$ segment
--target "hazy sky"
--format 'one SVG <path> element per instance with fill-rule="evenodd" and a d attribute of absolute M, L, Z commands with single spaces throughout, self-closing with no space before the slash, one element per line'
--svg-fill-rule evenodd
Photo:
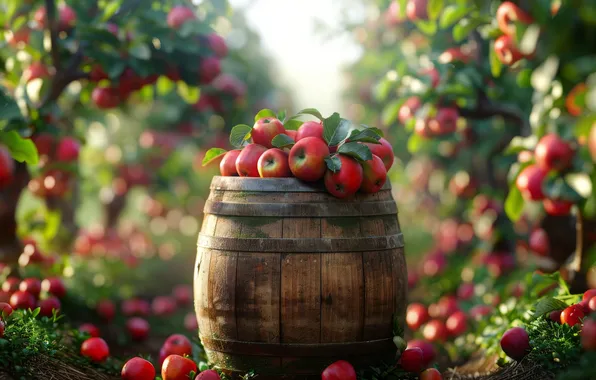
<path fill-rule="evenodd" d="M 348 37 L 326 41 L 314 31 L 316 18 L 329 23 L 339 22 L 341 0 L 228 0 L 233 8 L 246 8 L 245 12 L 251 27 L 261 35 L 263 47 L 275 60 L 282 79 L 293 91 L 297 109 L 312 107 L 318 108 L 323 114 L 330 114 L 334 111 L 340 111 L 341 77 L 340 69 L 342 65 L 357 58 L 359 50 Z"/>

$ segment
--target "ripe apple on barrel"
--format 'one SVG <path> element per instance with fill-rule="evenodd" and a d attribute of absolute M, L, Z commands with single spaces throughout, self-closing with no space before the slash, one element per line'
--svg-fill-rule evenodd
<path fill-rule="evenodd" d="M 278 114 L 266 109 L 260 111 L 255 117 L 255 125 L 240 124 L 235 126 L 230 133 L 230 142 L 236 149 L 228 151 L 221 148 L 212 148 L 206 152 L 203 162 L 203 166 L 215 161 L 219 161 L 220 175 L 225 176 L 260 177 L 265 178 L 293 177 L 306 182 L 320 182 L 332 196 L 340 198 L 349 198 L 359 191 L 363 193 L 376 193 L 382 188 L 387 180 L 387 172 L 392 167 L 395 158 L 392 146 L 382 135 L 378 129 L 361 126 L 357 126 L 335 113 L 326 119 L 316 109 L 306 109 L 287 119 L 284 112 Z M 319 119 L 304 122 L 298 119 L 303 115 L 311 115 Z"/>

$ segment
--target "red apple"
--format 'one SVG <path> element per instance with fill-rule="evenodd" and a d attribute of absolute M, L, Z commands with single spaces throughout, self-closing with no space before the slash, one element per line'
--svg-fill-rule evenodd
<path fill-rule="evenodd" d="M 27 44 L 29 43 L 30 32 L 31 32 L 29 28 L 26 26 L 22 26 L 19 30 L 15 31 L 12 31 L 12 33 L 8 35 L 7 40 L 8 44 L 15 48 L 19 46 L 20 43 Z"/>
<path fill-rule="evenodd" d="M 53 310 L 59 311 L 61 307 L 61 304 L 58 298 L 54 297 L 49 297 L 39 302 L 38 306 L 40 309 L 40 313 L 39 313 L 41 316 L 50 317 L 53 315 Z"/>
<path fill-rule="evenodd" d="M 76 14 L 72 7 L 71 9 L 68 5 L 64 5 L 59 8 L 59 31 L 66 31 L 74 27 L 76 20 Z"/>
<path fill-rule="evenodd" d="M 524 57 L 515 44 L 515 42 L 511 36 L 506 35 L 502 35 L 495 41 L 494 45 L 494 49 L 498 59 L 505 65 L 512 65 L 520 60 Z"/>
<path fill-rule="evenodd" d="M 414 96 L 407 99 L 404 104 L 400 107 L 398 117 L 400 123 L 405 124 L 409 120 L 414 117 L 416 113 L 422 104 L 420 98 L 416 96 Z"/>
<path fill-rule="evenodd" d="M 428 20 L 427 5 L 428 0 L 409 0 L 407 4 L 406 12 L 407 16 L 411 21 L 422 20 Z"/>
<path fill-rule="evenodd" d="M 260 157 L 267 149 L 267 148 L 261 145 L 253 143 L 248 145 L 242 149 L 243 150 L 239 153 L 235 163 L 237 172 L 239 176 L 246 177 L 259 177 L 258 166 L 258 161 Z"/>
<path fill-rule="evenodd" d="M 387 177 L 387 171 L 383 162 L 379 157 L 373 154 L 372 159 L 362 162 L 363 174 L 363 180 L 361 185 L 360 190 L 366 193 L 376 193 L 382 188 L 386 181 Z"/>
<path fill-rule="evenodd" d="M 199 74 L 201 83 L 208 84 L 212 82 L 221 72 L 221 64 L 219 59 L 215 57 L 206 57 L 201 60 Z"/>
<path fill-rule="evenodd" d="M 515 327 L 506 331 L 503 335 L 500 343 L 503 350 L 508 356 L 515 360 L 521 360 L 530 350 L 529 336 L 525 329 L 519 327 Z"/>
<path fill-rule="evenodd" d="M 456 62 L 468 63 L 471 57 L 469 54 L 463 52 L 461 48 L 457 47 L 447 48 L 439 57 L 438 60 L 441 63 L 446 64 Z"/>
<path fill-rule="evenodd" d="M 573 205 L 573 203 L 569 201 L 565 200 L 557 199 L 543 199 L 543 205 L 545 210 L 549 215 L 558 216 L 563 216 L 569 214 Z"/>
<path fill-rule="evenodd" d="M 416 120 L 414 132 L 416 134 L 424 139 L 429 138 L 434 136 L 433 132 L 431 130 L 429 125 L 432 120 L 433 119 L 421 119 L 423 118 Z"/>
<path fill-rule="evenodd" d="M 285 133 L 287 135 L 293 139 L 295 141 L 297 141 L 297 131 L 295 130 L 286 130 Z"/>
<path fill-rule="evenodd" d="M 308 121 L 301 125 L 297 132 L 295 142 L 306 137 L 317 137 L 323 141 L 323 126 L 321 122 L 312 121 Z"/>
<path fill-rule="evenodd" d="M 419 75 L 429 76 L 431 79 L 431 84 L 433 88 L 436 88 L 440 82 L 440 75 L 437 69 L 433 67 L 433 68 L 426 69 L 421 71 Z"/>
<path fill-rule="evenodd" d="M 516 186 L 521 192 L 525 199 L 535 201 L 544 199 L 544 194 L 542 190 L 542 185 L 547 173 L 537 165 L 533 164 L 523 169 L 516 179 Z"/>
<path fill-rule="evenodd" d="M 192 9 L 185 6 L 174 6 L 170 11 L 167 16 L 167 25 L 174 29 L 178 29 L 187 21 L 195 19 L 196 17 Z"/>
<path fill-rule="evenodd" d="M 50 73 L 46 65 L 38 61 L 33 62 L 24 70 L 23 75 L 25 82 L 28 82 L 32 80 L 40 78 L 43 79 L 49 77 Z"/>
<path fill-rule="evenodd" d="M 263 118 L 255 122 L 251 133 L 252 141 L 256 144 L 264 146 L 268 148 L 273 148 L 271 142 L 274 137 L 285 132 L 282 122 L 276 118 L 268 117 Z"/>
<path fill-rule="evenodd" d="M 459 117 L 459 112 L 457 108 L 453 107 L 444 107 L 438 109 L 435 119 L 430 120 L 428 124 L 430 129 L 433 134 L 438 135 L 443 135 L 450 134 L 455 132 L 457 128 L 457 121 Z"/>
<path fill-rule="evenodd" d="M 568 94 L 565 99 L 565 105 L 567 110 L 570 115 L 575 116 L 579 116 L 582 112 L 585 107 L 585 96 L 588 89 L 585 83 L 582 82 L 574 86 Z"/>
<path fill-rule="evenodd" d="M 416 331 L 424 324 L 430 319 L 427 308 L 423 304 L 419 303 L 412 303 L 407 307 L 406 316 L 406 323 L 411 330 Z"/>
<path fill-rule="evenodd" d="M 363 181 L 363 170 L 361 165 L 354 159 L 345 155 L 339 154 L 338 156 L 341 162 L 341 169 L 335 173 L 329 170 L 325 174 L 324 180 L 326 189 L 333 195 L 338 198 L 346 198 L 356 193 L 360 187 Z"/>
<path fill-rule="evenodd" d="M 212 33 L 207 36 L 208 45 L 218 58 L 224 58 L 228 53 L 228 49 L 225 41 L 223 37 L 215 33 Z"/>
<path fill-rule="evenodd" d="M 13 182 L 14 176 L 15 164 L 10 153 L 5 147 L 0 145 L 0 189 L 8 185 Z"/>
<path fill-rule="evenodd" d="M 103 109 L 115 108 L 120 104 L 121 100 L 119 94 L 118 89 L 111 87 L 97 87 L 93 89 L 91 96 L 92 100 L 98 108 Z"/>
<path fill-rule="evenodd" d="M 36 304 L 36 300 L 34 296 L 28 292 L 19 290 L 12 294 L 10 298 L 10 306 L 14 309 L 34 309 Z"/>
<path fill-rule="evenodd" d="M 242 150 L 231 150 L 226 153 L 220 163 L 220 174 L 223 176 L 237 176 L 238 174 L 236 167 L 236 161 L 238 157 Z"/>
<path fill-rule="evenodd" d="M 379 141 L 381 144 L 369 143 L 365 143 L 369 148 L 371 150 L 372 154 L 378 156 L 382 160 L 387 172 L 392 167 L 394 160 L 394 154 L 393 149 L 390 143 L 385 139 L 381 137 Z"/>
<path fill-rule="evenodd" d="M 57 148 L 56 157 L 58 161 L 72 162 L 77 160 L 79 155 L 80 146 L 79 142 L 75 139 L 71 137 L 64 137 L 59 143 Z"/>
<path fill-rule="evenodd" d="M 326 167 L 325 159 L 329 154 L 329 149 L 325 141 L 316 137 L 306 137 L 297 142 L 290 151 L 289 156 L 289 164 L 293 175 L 299 179 L 306 181 L 316 181 L 320 179 L 325 175 Z"/>
<path fill-rule="evenodd" d="M 563 170 L 570 165 L 575 153 L 570 144 L 554 133 L 549 133 L 542 137 L 537 144 L 534 152 L 536 163 L 542 168 L 548 171 L 551 170 Z"/>
<path fill-rule="evenodd" d="M 92 82 L 96 83 L 102 80 L 110 78 L 107 75 L 101 65 L 97 64 L 96 64 L 91 67 L 91 70 L 89 74 L 89 80 Z"/>
<path fill-rule="evenodd" d="M 529 242 L 529 246 L 530 250 L 534 252 L 540 256 L 547 256 L 550 250 L 550 245 L 547 233 L 544 229 L 539 228 L 533 231 L 530 235 Z"/>
<path fill-rule="evenodd" d="M 272 148 L 263 153 L 259 159 L 257 165 L 260 177 L 291 177 L 292 175 L 289 167 L 288 154 L 282 150 L 277 148 Z"/>
<path fill-rule="evenodd" d="M 515 4 L 509 1 L 504 1 L 498 8 L 496 14 L 496 19 L 500 30 L 505 34 L 513 37 L 516 33 L 516 27 L 515 23 L 518 22 L 525 24 L 529 24 L 533 22 L 533 18 Z"/>
<path fill-rule="evenodd" d="M 66 289 L 63 282 L 60 278 L 56 277 L 47 278 L 42 281 L 41 286 L 42 291 L 53 295 L 59 298 L 63 298 L 66 294 Z"/>

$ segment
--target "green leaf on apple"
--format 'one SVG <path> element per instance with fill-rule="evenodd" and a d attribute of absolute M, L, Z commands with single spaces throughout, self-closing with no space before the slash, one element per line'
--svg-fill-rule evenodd
<path fill-rule="evenodd" d="M 550 297 L 540 299 L 534 307 L 534 312 L 530 320 L 534 320 L 540 317 L 557 310 L 562 310 L 568 307 L 568 304 L 558 299 Z"/>
<path fill-rule="evenodd" d="M 349 142 L 360 142 L 375 143 L 379 144 L 379 141 L 381 137 L 377 132 L 371 128 L 360 130 L 352 130 L 348 138 Z"/>
<path fill-rule="evenodd" d="M 551 199 L 556 200 L 562 200 L 569 201 L 575 203 L 577 203 L 585 199 L 571 186 L 567 182 L 563 177 L 553 176 L 548 176 L 544 181 L 542 185 L 542 189 L 545 196 Z"/>
<path fill-rule="evenodd" d="M 220 148 L 211 148 L 206 152 L 205 156 L 202 161 L 202 166 L 205 166 L 211 163 L 215 160 L 221 157 L 227 153 L 227 150 Z"/>
<path fill-rule="evenodd" d="M 309 115 L 317 117 L 319 120 L 323 120 L 325 119 L 322 115 L 317 109 L 312 108 L 308 108 L 300 111 L 299 111 L 297 115 L 292 118 L 294 118 L 299 116 L 300 115 Z"/>
<path fill-rule="evenodd" d="M 277 148 L 281 148 L 292 147 L 295 143 L 295 141 L 289 136 L 285 134 L 279 134 L 274 137 L 271 142 L 273 146 Z"/>
<path fill-rule="evenodd" d="M 136 44 L 132 46 L 129 50 L 129 52 L 132 56 L 141 60 L 149 60 L 151 57 L 151 51 L 148 45 L 149 44 L 141 43 L 136 43 Z"/>
<path fill-rule="evenodd" d="M 340 124 L 341 118 L 339 114 L 336 112 L 329 117 L 323 120 L 323 136 L 326 142 L 331 146 L 331 141 L 335 134 Z M 341 141 L 343 138 L 338 140 Z"/>
<path fill-rule="evenodd" d="M 502 69 L 502 63 L 497 56 L 497 55 L 494 48 L 494 41 L 491 41 L 489 48 L 489 57 L 491 73 L 493 77 L 497 78 L 500 76 Z"/>
<path fill-rule="evenodd" d="M 276 118 L 277 117 L 275 112 L 269 109 L 261 109 L 255 116 L 254 121 L 256 122 L 261 119 L 263 118 L 270 117 Z"/>
<path fill-rule="evenodd" d="M 505 201 L 504 208 L 507 215 L 512 221 L 516 222 L 520 218 L 524 208 L 524 200 L 522 195 L 520 191 L 514 183 L 512 186 L 510 186 L 509 192 Z"/>
<path fill-rule="evenodd" d="M 12 157 L 19 162 L 25 162 L 32 165 L 36 165 L 39 160 L 37 149 L 35 145 L 31 139 L 26 139 L 22 137 L 15 131 L 10 131 L 6 132 L 0 132 L 0 142 L 7 147 Z"/>
<path fill-rule="evenodd" d="M 251 138 L 252 127 L 245 124 L 240 124 L 233 127 L 230 133 L 229 141 L 233 147 L 239 148 L 243 146 L 245 142 Z"/>
<path fill-rule="evenodd" d="M 341 168 L 341 161 L 337 155 L 332 155 L 334 156 L 329 156 L 325 158 L 325 161 L 328 169 L 333 172 L 338 172 Z"/>
<path fill-rule="evenodd" d="M 465 16 L 470 13 L 471 9 L 465 6 L 459 5 L 449 5 L 444 9 L 439 22 L 440 28 L 443 29 L 450 27 L 460 20 Z"/>
<path fill-rule="evenodd" d="M 430 19 L 431 20 L 436 20 L 439 16 L 443 8 L 444 4 L 443 5 L 443 0 L 429 0 L 428 4 L 427 5 L 427 12 Z"/>
<path fill-rule="evenodd" d="M 278 111 L 277 118 L 279 120 L 283 122 L 286 118 L 287 115 L 286 110 L 280 110 L 282 111 Z"/>
<path fill-rule="evenodd" d="M 372 160 L 372 153 L 369 148 L 369 147 L 363 144 L 356 142 L 349 142 L 343 144 L 338 148 L 337 152 L 343 154 L 350 156 L 362 162 L 363 161 Z"/>
<path fill-rule="evenodd" d="M 367 125 L 363 124 L 361 124 L 362 127 L 368 129 L 372 130 L 376 133 L 381 137 L 384 137 L 384 132 L 380 129 L 376 127 L 371 127 Z"/>
<path fill-rule="evenodd" d="M 285 121 L 284 126 L 284 128 L 287 130 L 298 130 L 300 127 L 304 122 L 300 120 L 296 119 L 292 119 Z"/>

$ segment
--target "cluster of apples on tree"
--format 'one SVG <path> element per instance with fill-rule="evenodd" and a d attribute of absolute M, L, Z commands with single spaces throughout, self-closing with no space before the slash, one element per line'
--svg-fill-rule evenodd
<path fill-rule="evenodd" d="M 222 176 L 258 177 L 264 178 L 281 177 L 295 177 L 306 182 L 316 182 L 322 180 L 329 193 L 339 198 L 346 198 L 354 195 L 359 190 L 364 193 L 374 193 L 380 191 L 387 179 L 387 172 L 392 166 L 394 159 L 393 149 L 380 130 L 363 125 L 357 126 L 335 113 L 325 119 L 317 109 L 306 109 L 287 119 L 284 111 L 277 114 L 265 108 L 255 116 L 255 123 L 253 127 L 243 124 L 235 126 L 230 133 L 230 143 L 239 149 L 229 151 L 219 148 L 213 148 L 206 152 L 203 164 L 207 164 L 220 157 L 220 172 Z M 319 121 L 302 121 L 298 118 L 305 115 L 315 116 Z"/>

